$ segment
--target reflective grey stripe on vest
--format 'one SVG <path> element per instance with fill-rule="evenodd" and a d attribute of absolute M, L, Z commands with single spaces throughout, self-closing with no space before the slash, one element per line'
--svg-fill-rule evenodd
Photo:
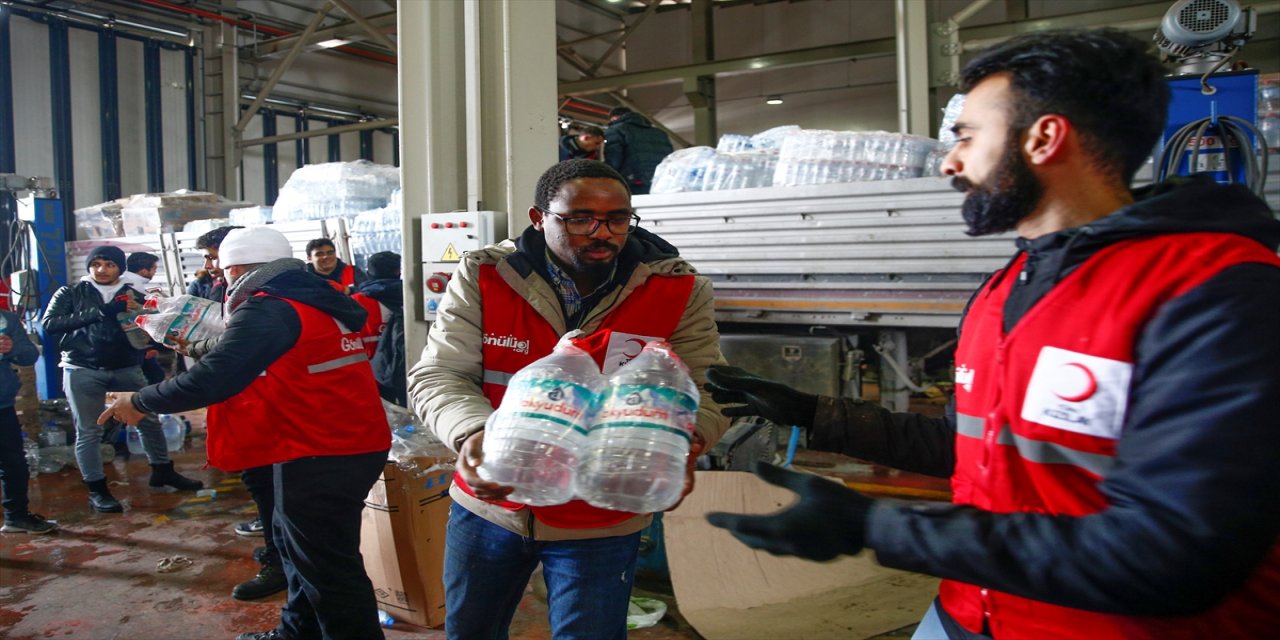
<path fill-rule="evenodd" d="M 976 438 L 982 438 L 984 433 L 984 423 L 983 419 L 978 417 L 957 413 L 957 432 L 961 435 Z"/>
<path fill-rule="evenodd" d="M 362 338 L 363 342 L 369 343 L 370 342 L 378 342 L 380 339 L 380 335 L 376 335 L 374 336 L 365 336 Z"/>
<path fill-rule="evenodd" d="M 368 360 L 366 354 L 362 352 L 346 356 L 336 359 L 308 366 L 307 371 L 313 374 L 333 370 L 345 366 Z"/>
<path fill-rule="evenodd" d="M 1020 456 L 1029 461 L 1042 464 L 1067 464 L 1079 467 L 1102 478 L 1115 466 L 1115 457 L 1077 450 L 1058 443 L 1032 439 L 1015 434 L 1008 425 L 1002 425 L 996 439 L 997 444 L 1016 447 Z M 957 413 L 957 431 L 959 435 L 981 439 L 984 434 L 984 421 L 980 418 Z"/>
<path fill-rule="evenodd" d="M 483 375 L 483 383 L 501 386 L 508 386 L 510 381 L 514 374 L 492 370 L 484 370 Z"/>

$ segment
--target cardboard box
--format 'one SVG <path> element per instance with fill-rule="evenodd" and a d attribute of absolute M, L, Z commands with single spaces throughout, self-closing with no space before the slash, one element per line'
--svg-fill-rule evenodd
<path fill-rule="evenodd" d="M 421 469 L 432 469 L 427 473 L 416 476 L 404 472 L 395 463 L 389 463 L 368 496 L 362 517 L 361 552 L 380 607 L 398 621 L 426 627 L 438 627 L 444 625 L 445 607 L 443 577 L 445 533 L 451 500 L 447 493 L 453 477 L 453 469 L 432 468 L 435 460 L 423 457 L 417 461 Z"/>
<path fill-rule="evenodd" d="M 822 563 L 758 552 L 735 540 L 727 531 L 711 526 L 704 518 L 709 511 L 768 514 L 789 506 L 797 499 L 792 492 L 770 485 L 751 473 L 728 471 L 697 471 L 696 488 L 675 511 L 663 515 L 663 529 L 673 588 L 681 615 L 707 640 L 774 640 L 778 638 L 804 638 L 812 640 L 868 638 L 913 624 L 922 618 L 937 593 L 938 578 L 886 568 L 876 564 L 869 552 Z"/>

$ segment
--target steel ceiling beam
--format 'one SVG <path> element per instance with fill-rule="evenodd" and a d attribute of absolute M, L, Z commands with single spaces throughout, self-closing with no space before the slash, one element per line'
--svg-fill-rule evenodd
<path fill-rule="evenodd" d="M 242 134 L 250 120 L 257 115 L 257 110 L 267 98 L 274 87 L 305 47 L 311 42 L 316 30 L 333 6 L 332 1 L 326 1 L 318 9 L 315 15 L 296 41 L 285 58 L 274 70 L 264 86 L 258 93 L 257 97 L 234 127 L 233 131 L 236 139 Z"/>
<path fill-rule="evenodd" d="M 335 39 L 343 39 L 355 42 L 366 40 L 368 35 L 365 29 L 353 21 L 348 21 L 323 29 L 318 29 L 314 34 L 315 40 L 320 41 Z M 297 40 L 299 36 L 295 34 L 264 40 L 249 46 L 257 52 L 259 58 L 265 58 L 289 50 Z M 396 14 L 395 11 L 366 17 L 365 21 L 376 29 L 395 28 L 396 24 Z M 396 52 L 393 46 L 392 53 Z"/>
<path fill-rule="evenodd" d="M 329 0 L 360 26 L 370 36 L 380 44 L 389 49 L 393 53 L 397 51 L 397 44 L 381 31 L 367 19 L 361 15 L 345 0 Z"/>
<path fill-rule="evenodd" d="M 712 61 L 708 62 L 560 83 L 559 88 L 560 95 L 587 95 L 634 87 L 666 83 L 707 75 L 747 72 L 887 56 L 895 55 L 895 38 L 881 38 L 837 45 L 832 45 L 761 55 Z"/>
<path fill-rule="evenodd" d="M 636 28 L 652 15 L 657 8 L 660 0 L 650 0 L 645 12 L 632 23 L 624 28 L 622 34 L 618 36 L 605 52 L 590 66 L 587 75 L 594 77 L 596 73 L 606 60 L 614 54 L 626 41 Z"/>

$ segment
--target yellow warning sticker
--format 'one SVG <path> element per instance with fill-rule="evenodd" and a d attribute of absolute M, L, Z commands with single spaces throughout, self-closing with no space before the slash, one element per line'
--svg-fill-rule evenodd
<path fill-rule="evenodd" d="M 460 255 L 454 247 L 452 243 L 449 243 L 439 261 L 442 262 L 456 262 L 460 261 Z"/>

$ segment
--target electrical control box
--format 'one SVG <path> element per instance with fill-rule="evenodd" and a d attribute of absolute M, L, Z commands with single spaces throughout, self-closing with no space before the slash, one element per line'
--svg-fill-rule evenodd
<path fill-rule="evenodd" d="M 503 240 L 507 238 L 507 213 L 488 211 L 460 211 L 456 212 L 424 215 L 421 219 L 422 233 L 423 278 L 424 283 L 423 300 L 424 320 L 433 321 L 449 280 L 463 254 Z"/>
<path fill-rule="evenodd" d="M 10 273 L 9 286 L 10 308 L 35 309 L 40 309 L 39 285 L 37 275 L 33 270 L 17 270 Z"/>

